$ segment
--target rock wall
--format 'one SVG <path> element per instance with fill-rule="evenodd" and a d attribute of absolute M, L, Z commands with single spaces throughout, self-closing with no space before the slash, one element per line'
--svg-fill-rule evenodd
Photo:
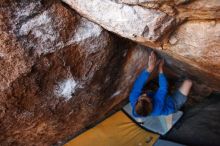
<path fill-rule="evenodd" d="M 220 90 L 220 58 L 219 54 L 220 40 L 220 25 L 219 21 L 220 15 L 220 0 L 213 0 L 209 2 L 202 0 L 192 1 L 194 0 L 172 0 L 168 1 L 162 0 L 156 1 L 158 0 L 84 0 L 83 2 L 80 0 L 62 0 L 82 15 L 99 24 L 108 30 L 116 33 L 121 36 L 132 40 L 152 48 L 159 50 L 169 63 L 170 67 L 174 70 L 180 70 L 178 74 L 187 74 L 196 80 L 197 82 L 204 83 L 215 90 Z"/>
<path fill-rule="evenodd" d="M 98 25 L 80 16 L 75 12 L 62 4 L 58 1 L 51 1 L 19 0 L 17 1 L 1 1 L 0 14 L 1 23 L 0 32 L 1 37 L 0 41 L 0 53 L 1 57 L 0 62 L 1 69 L 0 76 L 0 145 L 44 145 L 61 144 L 70 137 L 74 136 L 87 127 L 109 115 L 111 111 L 119 106 L 127 97 L 132 84 L 139 71 L 146 65 L 148 56 L 148 50 L 141 48 L 132 48 L 135 44 L 111 34 Z"/>
<path fill-rule="evenodd" d="M 172 71 L 176 76 L 189 75 L 196 81 L 210 86 L 210 90 L 220 90 L 219 82 L 220 78 L 219 65 L 220 60 L 219 55 L 219 1 L 213 1 L 204 5 L 204 1 L 193 2 L 186 5 L 184 1 L 156 1 L 102 0 L 79 1 L 75 0 L 63 0 L 77 11 L 72 10 L 69 6 L 57 0 L 1 0 L 0 5 L 0 119 L 0 145 L 44 145 L 61 144 L 107 116 L 113 111 L 119 108 L 127 98 L 133 82 L 140 71 L 146 66 L 150 49 L 136 44 L 128 39 L 155 48 L 160 56 L 166 59 L 167 69 Z M 108 30 L 129 39 L 122 38 L 109 32 Z M 80 16 L 77 12 L 86 17 Z"/>

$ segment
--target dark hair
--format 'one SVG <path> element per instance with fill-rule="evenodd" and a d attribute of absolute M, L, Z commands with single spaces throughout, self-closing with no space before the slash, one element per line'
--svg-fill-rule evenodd
<path fill-rule="evenodd" d="M 143 116 L 147 116 L 151 111 L 151 103 L 150 103 L 145 100 L 138 100 L 135 107 L 135 111 L 138 115 Z"/>

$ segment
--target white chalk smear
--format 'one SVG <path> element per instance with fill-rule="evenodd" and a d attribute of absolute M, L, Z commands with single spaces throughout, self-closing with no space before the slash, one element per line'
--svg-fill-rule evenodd
<path fill-rule="evenodd" d="M 67 79 L 59 83 L 55 90 L 55 92 L 58 97 L 62 97 L 66 99 L 64 100 L 69 100 L 72 96 L 72 95 L 75 91 L 77 87 L 77 82 L 72 78 L 68 78 L 70 79 Z"/>

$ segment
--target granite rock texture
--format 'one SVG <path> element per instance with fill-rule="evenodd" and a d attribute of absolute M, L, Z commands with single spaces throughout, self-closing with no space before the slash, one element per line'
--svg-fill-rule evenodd
<path fill-rule="evenodd" d="M 1 69 L 0 76 L 0 145 L 4 146 L 13 145 L 44 145 L 61 144 L 73 136 L 110 114 L 113 109 L 119 108 L 122 102 L 126 100 L 133 82 L 135 78 L 142 68 L 146 66 L 148 54 L 147 49 L 139 48 L 133 48 L 135 44 L 108 32 L 98 25 L 80 16 L 75 12 L 58 1 L 51 1 L 20 0 L 16 1 L 1 1 L 0 14 L 1 23 L 0 32 L 0 53 L 1 57 L 0 62 Z"/>

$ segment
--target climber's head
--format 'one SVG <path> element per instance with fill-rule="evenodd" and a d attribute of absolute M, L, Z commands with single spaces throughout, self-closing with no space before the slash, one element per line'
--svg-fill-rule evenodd
<path fill-rule="evenodd" d="M 142 94 L 139 98 L 137 102 L 135 107 L 135 111 L 138 115 L 142 116 L 146 116 L 149 115 L 152 110 L 152 104 L 151 100 L 146 94 Z"/>

